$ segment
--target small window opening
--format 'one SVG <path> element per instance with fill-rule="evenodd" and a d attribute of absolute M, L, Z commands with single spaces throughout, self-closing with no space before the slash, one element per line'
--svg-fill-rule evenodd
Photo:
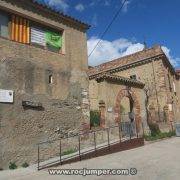
<path fill-rule="evenodd" d="M 53 76 L 51 75 L 49 75 L 49 84 L 52 84 L 53 82 Z"/>
<path fill-rule="evenodd" d="M 136 75 L 132 75 L 131 74 L 130 79 L 137 80 L 137 79 Z"/>

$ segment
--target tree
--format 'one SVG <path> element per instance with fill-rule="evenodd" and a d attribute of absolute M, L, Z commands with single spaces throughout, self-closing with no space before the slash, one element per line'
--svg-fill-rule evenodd
<path fill-rule="evenodd" d="M 155 96 L 156 96 L 154 90 L 155 92 L 155 84 L 154 82 L 147 79 L 146 78 L 144 82 L 145 82 L 144 92 L 146 97 L 145 100 L 145 107 L 147 118 L 147 123 L 150 129 L 152 135 L 158 134 L 160 131 L 158 123 L 156 121 L 155 119 L 154 121 L 151 113 L 149 110 L 150 103 L 150 99 Z"/>

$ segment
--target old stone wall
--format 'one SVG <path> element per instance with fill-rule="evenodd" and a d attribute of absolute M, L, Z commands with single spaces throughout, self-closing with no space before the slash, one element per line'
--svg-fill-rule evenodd
<path fill-rule="evenodd" d="M 32 163 L 37 162 L 37 143 L 62 136 L 66 136 L 70 133 L 75 134 L 82 130 L 85 125 L 88 129 L 89 119 L 89 104 L 88 77 L 86 73 L 88 67 L 87 60 L 87 55 L 86 34 L 76 23 L 76 26 L 60 20 L 51 15 L 47 17 L 46 13 L 38 11 L 33 7 L 22 4 L 14 5 L 14 2 L 8 3 L 5 1 L 0 1 L 0 6 L 4 6 L 6 8 L 12 9 L 12 12 L 18 12 L 19 15 L 23 15 L 28 18 L 35 19 L 44 24 L 60 29 L 64 31 L 64 42 L 65 49 L 64 54 L 60 54 L 48 51 L 40 48 L 11 41 L 6 39 L 0 38 L 0 89 L 14 90 L 14 103 L 10 104 L 6 103 L 0 103 L 0 167 L 7 168 L 10 162 L 16 162 L 19 166 L 25 162 Z M 28 101 L 42 104 L 42 108 L 24 107 L 22 105 L 22 101 Z M 49 83 L 49 76 L 52 75 L 52 83 Z"/>
<path fill-rule="evenodd" d="M 176 116 L 175 118 L 176 122 L 180 123 L 180 78 L 176 78 L 175 83 L 176 93 L 177 101 Z"/>
<path fill-rule="evenodd" d="M 150 62 L 139 66 L 134 67 L 115 73 L 115 74 L 126 77 L 130 77 L 132 75 L 136 75 L 137 79 L 145 83 L 145 88 L 148 90 L 149 102 L 148 104 L 154 106 L 156 115 L 155 116 L 156 122 L 160 122 L 166 121 L 164 115 L 164 107 L 168 106 L 169 108 L 170 113 L 172 113 L 171 121 L 175 122 L 175 117 L 179 116 L 178 115 L 177 113 L 179 104 L 177 98 L 178 100 L 178 95 L 174 93 L 173 83 L 177 84 L 176 83 L 175 76 L 170 70 L 168 66 L 164 63 L 163 59 L 158 59 L 160 60 Z M 162 130 L 164 129 L 168 129 L 167 127 L 163 126 L 162 125 Z M 168 121 L 168 126 L 171 126 Z M 171 108 L 170 106 L 172 106 L 172 110 Z M 161 127 L 161 122 L 160 124 Z"/>

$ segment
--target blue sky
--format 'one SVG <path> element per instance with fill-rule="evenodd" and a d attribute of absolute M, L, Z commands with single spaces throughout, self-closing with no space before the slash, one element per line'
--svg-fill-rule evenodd
<path fill-rule="evenodd" d="M 180 9 L 179 11 L 180 4 L 180 0 L 128 0 L 119 16 L 118 17 L 111 27 L 111 28 L 102 40 L 99 47 L 97 48 L 89 59 L 89 65 L 96 65 L 113 59 L 119 57 L 130 54 L 143 49 L 143 43 L 145 39 L 148 47 L 158 44 L 162 45 L 164 51 L 169 58 L 171 62 L 176 68 L 180 68 Z M 123 0 L 37 0 L 50 6 L 65 13 L 81 20 L 88 23 L 92 26 L 87 33 L 88 39 L 88 51 L 90 52 L 98 41 L 100 37 L 100 35 L 111 20 L 113 15 L 118 9 L 121 5 Z"/>

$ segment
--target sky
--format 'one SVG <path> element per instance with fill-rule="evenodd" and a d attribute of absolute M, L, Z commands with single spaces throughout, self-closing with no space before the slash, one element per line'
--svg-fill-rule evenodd
<path fill-rule="evenodd" d="M 90 53 L 98 41 L 102 41 L 89 58 L 89 65 L 93 66 L 127 55 L 134 53 L 143 49 L 144 47 L 144 43 L 145 41 L 148 48 L 158 44 L 161 45 L 163 50 L 175 68 L 180 68 L 180 9 L 179 11 L 180 4 L 180 0 L 127 0 L 121 12 L 104 37 L 100 39 L 101 35 L 109 23 L 111 22 L 112 18 L 122 4 L 124 0 L 36 0 L 66 14 L 78 19 L 91 25 L 91 28 L 87 32 L 88 55 Z"/>

